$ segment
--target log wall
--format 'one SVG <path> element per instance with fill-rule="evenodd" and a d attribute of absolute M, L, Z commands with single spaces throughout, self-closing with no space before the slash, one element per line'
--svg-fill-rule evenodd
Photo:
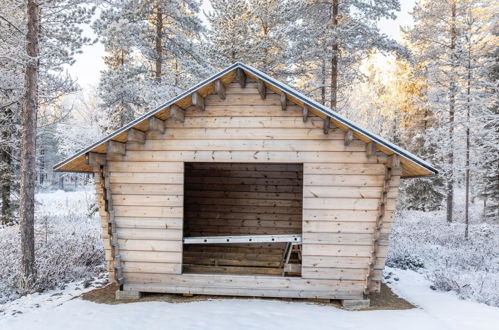
<path fill-rule="evenodd" d="M 378 153 L 368 157 L 365 142 L 355 139 L 346 146 L 344 131 L 332 128 L 327 135 L 323 131 L 323 119 L 311 116 L 303 123 L 302 108 L 288 102 L 286 111 L 282 110 L 279 95 L 269 91 L 264 100 L 259 95 L 255 83 L 248 83 L 244 89 L 233 83 L 226 88 L 226 99 L 222 100 L 216 95 L 206 96 L 204 112 L 191 107 L 185 110 L 185 122 L 178 122 L 171 119 L 166 121 L 164 133 L 149 131 L 144 144 L 128 142 L 125 156 L 107 155 L 111 187 L 126 289 L 140 288 L 144 291 L 174 292 L 191 289 L 191 294 L 217 291 L 222 294 L 232 290 L 223 282 L 236 275 L 227 275 L 218 282 L 210 275 L 182 274 L 182 239 L 184 208 L 184 162 L 265 163 L 269 164 L 288 163 L 303 164 L 303 260 L 302 279 L 292 280 L 271 276 L 237 277 L 230 283 L 239 283 L 236 291 L 255 296 L 264 295 L 257 289 L 263 287 L 279 296 L 301 296 L 330 298 L 361 297 L 365 287 L 371 253 L 376 247 L 375 275 L 366 284 L 372 289 L 377 289 L 386 254 L 386 247 L 400 176 L 392 176 L 387 204 L 384 210 L 384 223 L 378 249 L 373 243 L 376 219 L 380 212 L 380 201 L 384 179 L 385 155 Z M 257 187 L 251 193 L 268 193 Z M 313 287 L 324 291 L 320 296 Z M 187 278 L 197 284 L 186 284 Z"/>

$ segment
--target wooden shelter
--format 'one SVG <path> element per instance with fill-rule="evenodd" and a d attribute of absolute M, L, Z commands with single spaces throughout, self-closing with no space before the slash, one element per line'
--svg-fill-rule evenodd
<path fill-rule="evenodd" d="M 414 177 L 435 174 L 436 170 L 419 158 L 358 126 L 329 109 L 259 71 L 241 63 L 236 63 L 55 166 L 58 171 L 94 172 L 104 243 L 110 275 L 120 286 L 119 297 L 135 297 L 141 292 L 339 299 L 347 303 L 364 302 L 367 294 L 380 288 L 389 235 L 401 177 Z"/>

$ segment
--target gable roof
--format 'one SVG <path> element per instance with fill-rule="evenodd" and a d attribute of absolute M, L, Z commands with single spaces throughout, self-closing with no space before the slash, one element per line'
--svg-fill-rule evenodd
<path fill-rule="evenodd" d="M 218 80 L 225 84 L 232 82 L 236 76 L 237 69 L 243 70 L 247 77 L 254 80 L 260 80 L 264 82 L 266 87 L 279 94 L 285 93 L 289 100 L 301 106 L 307 106 L 310 111 L 323 118 L 329 117 L 334 125 L 345 131 L 350 129 L 356 137 L 365 142 L 373 142 L 378 150 L 388 155 L 398 154 L 403 170 L 403 177 L 413 177 L 430 175 L 438 173 L 436 169 L 422 159 L 359 126 L 332 110 L 317 102 L 288 86 L 270 77 L 264 73 L 252 67 L 239 62 L 232 65 L 196 85 L 149 112 L 125 125 L 102 139 L 76 153 L 70 157 L 55 165 L 54 169 L 58 171 L 79 172 L 93 172 L 92 167 L 86 163 L 87 154 L 91 152 L 106 154 L 106 143 L 110 141 L 127 142 L 127 131 L 133 128 L 143 131 L 147 131 L 147 120 L 152 117 L 164 120 L 169 117 L 169 110 L 171 106 L 176 105 L 184 109 L 192 105 L 191 95 L 196 92 L 204 97 L 215 92 L 214 82 Z"/>

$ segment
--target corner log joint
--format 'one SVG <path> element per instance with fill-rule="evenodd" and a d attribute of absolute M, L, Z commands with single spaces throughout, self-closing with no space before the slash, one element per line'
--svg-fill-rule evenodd
<path fill-rule="evenodd" d="M 260 95 L 261 99 L 266 99 L 266 88 L 265 83 L 261 80 L 257 80 L 257 88 Z"/>
<path fill-rule="evenodd" d="M 109 155 L 125 155 L 126 149 L 126 144 L 124 143 L 111 140 L 112 141 L 108 141 L 106 147 L 106 153 Z"/>
<path fill-rule="evenodd" d="M 220 98 L 221 100 L 225 100 L 226 96 L 226 93 L 224 84 L 220 80 L 216 80 L 215 83 L 215 90 L 217 94 Z"/>
<path fill-rule="evenodd" d="M 280 95 L 280 101 L 282 110 L 285 111 L 287 110 L 287 97 L 285 93 L 283 91 Z"/>
<path fill-rule="evenodd" d="M 307 122 L 309 114 L 309 112 L 308 108 L 304 103 L 303 108 L 303 122 Z"/>
<path fill-rule="evenodd" d="M 236 72 L 236 79 L 239 83 L 242 89 L 246 87 L 246 75 L 244 71 L 240 68 L 238 68 Z"/>
<path fill-rule="evenodd" d="M 197 110 L 203 111 L 205 110 L 205 106 L 204 99 L 198 92 L 194 92 L 191 97 L 192 99 L 192 105 L 196 107 Z"/>
<path fill-rule="evenodd" d="M 331 122 L 330 119 L 332 119 L 328 116 L 327 115 L 324 119 L 323 124 L 323 133 L 325 134 L 329 134 L 329 130 L 331 126 Z"/>
<path fill-rule="evenodd" d="M 347 131 L 345 133 L 344 140 L 344 144 L 345 146 L 349 146 L 353 140 L 353 133 L 351 129 L 347 129 Z"/>
<path fill-rule="evenodd" d="M 185 114 L 184 110 L 175 104 L 173 104 L 170 108 L 170 110 L 169 117 L 179 122 L 182 122 L 182 124 L 185 120 Z"/>
<path fill-rule="evenodd" d="M 375 156 L 377 150 L 376 147 L 376 143 L 372 142 L 367 143 L 367 150 L 366 148 L 367 155 L 368 157 L 372 157 Z"/>
<path fill-rule="evenodd" d="M 153 116 L 149 118 L 148 123 L 148 130 L 151 131 L 156 131 L 162 133 L 163 133 L 165 128 L 164 125 L 164 121 L 156 117 Z"/>
<path fill-rule="evenodd" d="M 132 128 L 129 130 L 128 131 L 127 142 L 133 142 L 143 144 L 145 141 L 145 133 L 139 130 Z"/>
<path fill-rule="evenodd" d="M 106 156 L 107 155 L 98 153 L 92 152 L 90 152 L 86 154 L 85 159 L 86 164 L 94 167 L 96 166 L 105 165 L 106 163 Z"/>

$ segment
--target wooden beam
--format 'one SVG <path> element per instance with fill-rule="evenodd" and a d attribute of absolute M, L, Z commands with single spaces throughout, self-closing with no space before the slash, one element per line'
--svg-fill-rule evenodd
<path fill-rule="evenodd" d="M 107 155 L 98 153 L 92 152 L 90 152 L 86 154 L 85 161 L 87 165 L 96 166 L 102 165 L 106 164 L 106 156 Z"/>
<path fill-rule="evenodd" d="M 198 110 L 203 111 L 205 110 L 205 106 L 204 99 L 198 92 L 194 92 L 191 96 L 192 96 L 192 103 Z"/>
<path fill-rule="evenodd" d="M 145 133 L 139 130 L 132 128 L 128 130 L 127 142 L 134 142 L 143 144 L 145 141 Z"/>
<path fill-rule="evenodd" d="M 344 136 L 344 145 L 348 147 L 353 140 L 353 133 L 351 129 L 347 129 Z"/>
<path fill-rule="evenodd" d="M 307 122 L 309 114 L 309 112 L 308 108 L 304 103 L 303 108 L 303 122 Z"/>
<path fill-rule="evenodd" d="M 285 93 L 283 91 L 280 96 L 280 101 L 282 110 L 287 110 L 287 98 Z"/>
<path fill-rule="evenodd" d="M 367 148 L 366 150 L 368 157 L 371 157 L 375 155 L 376 153 L 376 145 L 375 143 L 371 141 L 372 142 L 367 143 Z"/>
<path fill-rule="evenodd" d="M 169 117 L 179 122 L 181 122 L 183 123 L 185 119 L 185 114 L 184 110 L 175 104 L 173 104 L 170 108 L 170 112 Z"/>
<path fill-rule="evenodd" d="M 241 88 L 245 88 L 246 84 L 246 75 L 244 71 L 240 68 L 238 68 L 236 72 L 236 79 L 239 83 L 241 87 Z"/>
<path fill-rule="evenodd" d="M 224 85 L 220 80 L 216 80 L 215 83 L 215 88 L 216 92 L 220 98 L 220 99 L 225 100 L 226 96 L 225 86 Z"/>
<path fill-rule="evenodd" d="M 258 91 L 262 99 L 266 99 L 266 88 L 265 84 L 262 80 L 258 80 L 257 83 L 257 85 Z"/>
<path fill-rule="evenodd" d="M 106 147 L 106 152 L 107 154 L 116 155 L 124 155 L 126 151 L 126 144 L 124 143 L 111 140 L 112 141 L 108 141 Z"/>
<path fill-rule="evenodd" d="M 161 133 L 163 133 L 165 128 L 164 125 L 164 121 L 156 117 L 153 116 L 149 118 L 148 123 L 148 127 L 149 131 L 157 131 Z"/>
<path fill-rule="evenodd" d="M 324 134 L 329 134 L 330 124 L 331 126 L 330 117 L 328 116 L 327 115 L 325 119 L 324 117 L 323 130 Z"/>

